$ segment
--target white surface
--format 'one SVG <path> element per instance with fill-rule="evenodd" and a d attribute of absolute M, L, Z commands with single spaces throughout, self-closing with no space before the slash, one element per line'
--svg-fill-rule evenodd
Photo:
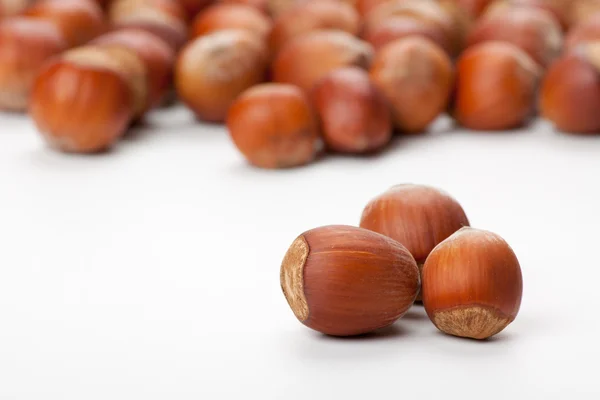
<path fill-rule="evenodd" d="M 501 134 L 452 132 L 448 121 L 440 121 L 428 137 L 398 139 L 389 151 L 379 157 L 364 159 L 330 157 L 306 168 L 284 171 L 262 171 L 246 166 L 222 128 L 197 126 L 184 109 L 173 109 L 150 117 L 150 126 L 120 144 L 111 154 L 88 157 L 61 155 L 46 148 L 26 118 L 0 116 L 0 400 L 235 399 L 495 399 L 600 399 L 598 372 L 600 329 L 600 259 L 597 251 L 600 232 L 600 137 L 561 136 L 542 123 L 519 132 Z M 360 339 L 331 339 L 303 327 L 288 308 L 279 286 L 279 263 L 292 240 L 306 229 L 333 223 L 356 224 L 367 200 L 394 184 L 404 182 L 426 183 L 446 189 L 462 203 L 473 225 L 497 232 L 511 244 L 520 259 L 524 276 L 524 298 L 518 319 L 493 341 L 480 343 L 440 335 L 418 306 L 383 335 Z"/>

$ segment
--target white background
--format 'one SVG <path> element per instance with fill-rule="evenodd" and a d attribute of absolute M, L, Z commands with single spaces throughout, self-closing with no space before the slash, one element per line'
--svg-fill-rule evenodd
<path fill-rule="evenodd" d="M 0 400 L 235 399 L 525 399 L 599 399 L 600 311 L 600 137 L 579 137 L 557 134 L 544 122 L 513 133 L 483 133 L 455 131 L 448 120 L 440 120 L 428 136 L 397 139 L 387 153 L 371 158 L 330 157 L 305 168 L 283 171 L 262 171 L 246 165 L 221 127 L 196 125 L 187 111 L 177 108 L 150 116 L 147 128 L 139 128 L 108 154 L 88 157 L 60 154 L 47 149 L 26 117 L 0 116 Z M 430 184 L 445 189 L 461 202 L 473 225 L 497 232 L 511 244 L 520 259 L 524 276 L 524 295 L 521 311 L 515 322 L 490 342 L 477 342 L 449 337 L 438 333 L 419 306 L 414 308 L 390 330 L 362 339 L 332 339 L 311 331 L 296 320 L 279 287 L 279 264 L 292 239 L 307 229 L 326 224 L 356 224 L 367 201 L 394 184 L 407 182 Z"/>

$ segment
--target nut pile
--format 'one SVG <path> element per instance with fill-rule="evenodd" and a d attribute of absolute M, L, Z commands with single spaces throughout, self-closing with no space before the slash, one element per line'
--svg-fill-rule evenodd
<path fill-rule="evenodd" d="M 280 276 L 282 290 L 295 316 L 306 326 L 320 332 L 335 336 L 348 336 L 365 334 L 390 325 L 403 316 L 416 300 L 421 301 L 430 319 L 439 330 L 450 335 L 476 339 L 487 339 L 502 331 L 516 318 L 521 304 L 523 282 L 520 265 L 512 249 L 499 235 L 471 227 L 465 213 L 457 201 L 444 192 L 432 187 L 411 184 L 394 186 L 371 201 L 364 209 L 359 227 L 345 226 L 324 226 L 305 232 L 293 241 L 282 262 Z"/>
<path fill-rule="evenodd" d="M 308 164 L 325 151 L 352 154 L 374 153 L 384 148 L 395 134 L 421 134 L 441 115 L 447 112 L 460 126 L 477 131 L 506 130 L 523 126 L 538 113 L 561 131 L 586 134 L 600 132 L 600 0 L 0 0 L 0 110 L 29 113 L 42 136 L 58 151 L 89 153 L 107 150 L 147 113 L 180 99 L 202 122 L 225 123 L 235 146 L 250 164 L 264 168 L 285 168 Z"/>

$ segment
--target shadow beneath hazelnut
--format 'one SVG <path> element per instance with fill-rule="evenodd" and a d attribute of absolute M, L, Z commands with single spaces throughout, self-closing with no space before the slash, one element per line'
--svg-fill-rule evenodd
<path fill-rule="evenodd" d="M 99 151 L 86 153 L 68 152 L 57 149 L 46 143 L 42 143 L 28 155 L 28 161 L 37 167 L 52 170 L 62 170 L 70 172 L 74 171 L 72 162 L 77 162 L 77 170 L 79 171 L 83 168 L 97 168 L 99 161 L 109 160 L 120 152 L 118 143 L 107 149 Z"/>
<path fill-rule="evenodd" d="M 15 131 L 9 128 L 11 123 L 22 123 L 28 121 L 28 114 L 21 112 L 16 112 L 5 110 L 0 110 L 0 115 L 3 120 L 3 124 L 9 125 L 8 130 L 4 125 L 1 131 L 3 133 L 14 133 Z"/>
<path fill-rule="evenodd" d="M 376 150 L 362 153 L 350 153 L 338 152 L 331 150 L 327 149 L 324 153 L 324 157 L 333 157 L 341 159 L 367 160 L 369 160 L 383 156 L 386 153 L 390 151 L 390 146 L 388 145 L 384 147 Z"/>
<path fill-rule="evenodd" d="M 462 337 L 455 336 L 444 333 L 436 329 L 436 333 L 439 337 L 443 337 L 449 340 L 458 342 L 462 342 L 471 344 L 472 343 L 484 345 L 499 344 L 504 344 L 509 342 L 513 340 L 513 336 L 508 332 L 501 332 L 496 335 L 486 339 L 478 339 Z"/>
<path fill-rule="evenodd" d="M 410 321 L 428 321 L 428 317 L 424 310 L 424 309 L 421 304 L 414 303 L 416 304 L 410 309 L 409 309 L 406 313 L 401 319 L 401 320 Z"/>
<path fill-rule="evenodd" d="M 225 122 L 223 121 L 217 122 L 219 121 L 210 121 L 204 120 L 196 116 L 195 115 L 193 121 L 195 124 L 199 124 L 209 128 L 226 128 Z"/>
<path fill-rule="evenodd" d="M 373 332 L 361 335 L 344 337 L 331 336 L 329 335 L 316 333 L 317 339 L 321 340 L 330 341 L 342 341 L 346 342 L 359 341 L 375 341 L 401 337 L 406 335 L 409 333 L 402 327 L 395 324 L 390 326 L 377 330 Z"/>
<path fill-rule="evenodd" d="M 469 128 L 461 125 L 455 120 L 452 120 L 450 128 L 448 133 L 453 134 L 462 134 L 466 133 L 492 137 L 499 136 L 508 136 L 528 133 L 531 128 L 536 120 L 532 119 L 527 121 L 521 125 L 513 127 L 513 128 L 497 130 L 481 130 Z"/>
<path fill-rule="evenodd" d="M 133 121 L 128 130 L 123 135 L 120 140 L 125 141 L 134 141 L 138 140 L 150 132 L 151 126 L 146 120 L 142 119 L 140 120 Z"/>

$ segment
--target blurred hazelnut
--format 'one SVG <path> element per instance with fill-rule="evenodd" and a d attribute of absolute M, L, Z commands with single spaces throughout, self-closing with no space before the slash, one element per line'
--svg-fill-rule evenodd
<path fill-rule="evenodd" d="M 0 109 L 19 112 L 26 111 L 29 95 L 36 76 L 45 62 L 67 49 L 67 44 L 58 28 L 49 21 L 35 20 L 19 17 L 13 17 L 0 22 Z"/>
<path fill-rule="evenodd" d="M 29 17 L 45 19 L 52 21 L 59 27 L 70 46 L 73 47 L 82 45 L 104 32 L 107 28 L 102 9 L 93 0 L 42 0 L 37 2 L 26 10 L 24 14 Z"/>
<path fill-rule="evenodd" d="M 252 6 L 241 4 L 230 4 L 224 3 L 211 6 L 197 15 L 193 22 L 190 31 L 191 38 L 202 36 L 215 31 L 229 29 L 240 29 L 249 31 L 262 37 L 266 37 L 269 33 L 271 29 L 271 22 L 269 18 Z"/>
<path fill-rule="evenodd" d="M 29 112 L 37 128 L 49 144 L 56 149 L 67 152 L 89 153 L 107 150 L 124 133 L 139 107 L 139 89 L 134 89 L 135 83 L 131 81 L 132 64 L 130 56 L 124 56 L 126 50 L 114 48 L 81 47 L 67 52 L 44 68 L 36 79 L 31 96 Z"/>
<path fill-rule="evenodd" d="M 283 45 L 293 38 L 307 33 L 313 31 L 325 29 L 330 30 L 341 30 L 353 35 L 358 35 L 360 31 L 360 20 L 359 16 L 353 7 L 343 2 L 335 1 L 312 1 L 305 3 L 301 3 L 278 16 L 269 37 L 271 50 L 275 53 L 281 49 Z"/>
<path fill-rule="evenodd" d="M 542 116 L 551 121 L 557 129 L 566 132 L 596 134 L 600 131 L 600 74 L 600 41 L 595 42 L 584 42 L 574 47 L 554 63 L 549 69 L 543 80 L 540 96 L 540 106 Z"/>
<path fill-rule="evenodd" d="M 409 16 L 399 16 L 386 19 L 380 23 L 367 28 L 363 33 L 363 39 L 371 44 L 374 48 L 377 51 L 386 45 L 396 40 L 411 36 L 422 36 L 436 43 L 450 55 L 453 53 L 453 46 L 450 39 L 444 30 L 437 24 L 424 20 L 415 19 Z"/>
<path fill-rule="evenodd" d="M 270 83 L 256 86 L 243 93 L 231 107 L 227 119 L 227 125 L 231 138 L 238 149 L 250 163 L 258 167 L 271 169 L 295 167 L 309 163 L 316 157 L 322 147 L 322 141 L 318 132 L 317 122 L 307 98 L 300 89 L 291 85 Z"/>
<path fill-rule="evenodd" d="M 355 66 L 365 68 L 369 67 L 373 54 L 372 46 L 343 31 L 333 31 L 323 30 L 306 34 L 291 40 L 283 47 L 276 57 L 273 66 L 273 80 L 277 82 L 294 84 L 309 93 L 316 82 L 335 69 L 347 66 Z"/>
<path fill-rule="evenodd" d="M 389 143 L 392 135 L 392 124 L 387 102 L 383 96 L 370 80 L 368 73 L 358 67 L 337 69 L 326 76 L 315 85 L 312 98 L 321 123 L 321 131 L 328 148 L 334 151 L 346 153 L 365 153 L 379 150 Z"/>
<path fill-rule="evenodd" d="M 541 67 L 546 67 L 552 63 L 560 53 L 562 45 L 562 33 L 561 28 L 552 15 L 544 10 L 531 7 L 515 7 L 502 10 L 480 19 L 468 36 L 468 47 L 487 41 L 502 41 L 511 43 L 526 51 Z"/>
<path fill-rule="evenodd" d="M 171 47 L 160 38 L 145 31 L 137 29 L 123 29 L 100 36 L 90 44 L 101 46 L 111 46 L 118 45 L 126 47 L 133 51 L 142 59 L 146 66 L 149 92 L 148 97 L 147 108 L 151 108 L 156 107 L 162 104 L 171 85 L 175 60 L 175 54 Z"/>
<path fill-rule="evenodd" d="M 541 69 L 530 56 L 518 47 L 509 43 L 489 41 L 467 49 L 459 59 L 457 65 L 457 79 L 454 106 L 454 115 L 458 123 L 470 129 L 479 130 L 503 130 L 515 128 L 524 124 L 534 111 L 536 90 L 542 73 Z"/>
<path fill-rule="evenodd" d="M 221 122 L 225 120 L 229 107 L 242 92 L 255 85 L 264 81 L 268 60 L 268 52 L 263 41 L 256 36 L 240 30 L 222 30 L 196 39 L 189 43 L 181 52 L 176 62 L 175 73 L 175 85 L 180 98 L 189 107 L 194 111 L 199 119 L 212 122 Z"/>
<path fill-rule="evenodd" d="M 447 54 L 438 46 L 429 40 L 418 36 L 414 36 L 395 41 L 383 47 L 376 55 L 370 70 L 370 75 L 374 83 L 382 92 L 390 103 L 393 117 L 396 127 L 404 133 L 419 133 L 425 131 L 434 120 L 446 110 L 454 81 L 454 76 L 452 63 Z"/>
<path fill-rule="evenodd" d="M 453 55 L 458 54 L 462 49 L 463 45 L 464 33 L 455 16 L 445 9 L 440 2 L 436 1 L 410 0 L 392 0 L 378 6 L 368 13 L 364 22 L 364 29 L 367 31 L 373 29 L 381 24 L 387 19 L 397 17 L 407 17 L 427 23 L 437 25 L 439 29 L 443 30 L 451 45 Z"/>

